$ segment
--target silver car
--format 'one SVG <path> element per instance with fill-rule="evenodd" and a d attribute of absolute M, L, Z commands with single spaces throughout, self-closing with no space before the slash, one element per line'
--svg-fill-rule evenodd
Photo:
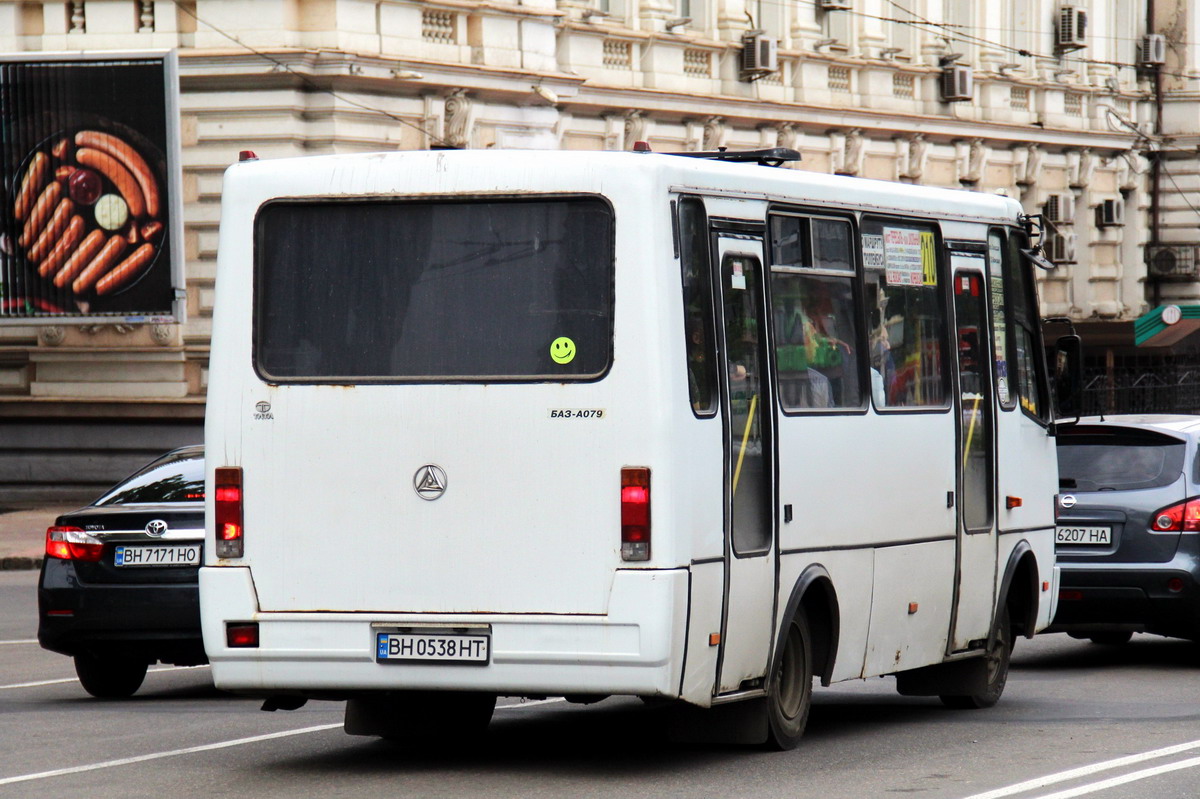
<path fill-rule="evenodd" d="M 1056 552 L 1062 575 L 1058 609 L 1049 632 L 1063 632 L 1104 644 L 1123 644 L 1136 632 L 1200 640 L 1200 461 L 1196 444 L 1200 433 L 1200 416 L 1164 415 L 1123 415 L 1083 418 L 1078 424 L 1058 428 L 1057 439 L 1061 491 L 1057 505 Z"/>

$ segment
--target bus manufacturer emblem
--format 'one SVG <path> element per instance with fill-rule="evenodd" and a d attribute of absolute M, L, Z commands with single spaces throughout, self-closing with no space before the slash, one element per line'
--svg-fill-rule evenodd
<path fill-rule="evenodd" d="M 152 537 L 160 537 L 164 535 L 168 529 L 168 524 L 165 520 L 157 519 L 149 522 L 145 528 L 145 532 Z"/>
<path fill-rule="evenodd" d="M 428 464 L 419 468 L 415 474 L 413 481 L 414 489 L 420 498 L 431 501 L 441 498 L 447 487 L 447 479 L 444 470 L 433 464 Z"/>
<path fill-rule="evenodd" d="M 1066 509 L 1074 507 L 1077 501 L 1075 495 L 1062 495 L 1059 500 L 1060 506 Z"/>

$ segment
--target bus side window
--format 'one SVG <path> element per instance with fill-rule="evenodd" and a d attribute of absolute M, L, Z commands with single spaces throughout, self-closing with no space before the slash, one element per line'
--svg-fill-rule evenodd
<path fill-rule="evenodd" d="M 945 408 L 949 402 L 946 362 L 947 321 L 940 283 L 935 230 L 931 226 L 902 221 L 864 219 L 862 226 L 862 243 L 869 325 L 871 391 L 875 407 L 888 409 Z"/>
<path fill-rule="evenodd" d="M 784 215 L 771 216 L 771 273 L 772 311 L 780 401 L 785 411 L 837 408 L 861 408 L 862 401 L 859 378 L 858 316 L 854 304 L 854 263 L 851 248 L 851 225 L 845 220 Z"/>
<path fill-rule="evenodd" d="M 988 246 L 988 271 L 992 310 L 994 359 L 996 393 L 1000 407 L 1004 410 L 1013 410 L 1017 403 L 1016 395 L 1013 391 L 1011 379 L 1013 372 L 1008 320 L 1010 316 L 1005 290 L 1007 281 L 1005 266 L 1007 258 L 1004 237 L 1000 231 L 993 230 L 989 233 Z"/>
<path fill-rule="evenodd" d="M 1010 235 L 1005 262 L 1006 301 L 1009 323 L 1013 329 L 1015 380 L 1020 405 L 1027 414 L 1045 423 L 1050 421 L 1050 406 L 1044 361 L 1038 339 L 1038 314 L 1032 266 L 1021 254 L 1021 249 L 1029 246 L 1022 236 Z"/>
<path fill-rule="evenodd" d="M 682 198 L 679 204 L 679 230 L 689 395 L 693 412 L 698 416 L 714 416 L 717 410 L 715 338 L 711 272 L 707 218 L 702 201 L 696 198 Z"/>

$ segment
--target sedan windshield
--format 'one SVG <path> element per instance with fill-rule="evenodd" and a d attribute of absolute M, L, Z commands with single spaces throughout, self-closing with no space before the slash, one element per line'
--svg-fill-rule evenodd
<path fill-rule="evenodd" d="M 93 504 L 100 506 L 105 506 L 144 503 L 186 502 L 202 501 L 204 497 L 204 463 L 202 450 L 190 449 L 173 452 L 155 461 L 115 487 Z"/>

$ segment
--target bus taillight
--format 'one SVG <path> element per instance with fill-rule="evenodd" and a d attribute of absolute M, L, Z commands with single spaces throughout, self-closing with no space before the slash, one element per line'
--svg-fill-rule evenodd
<path fill-rule="evenodd" d="M 649 559 L 651 534 L 650 517 L 650 469 L 640 468 L 622 468 L 621 473 L 621 554 L 623 561 L 643 561 Z"/>
<path fill-rule="evenodd" d="M 241 467 L 218 467 L 215 472 L 215 508 L 216 552 L 217 558 L 238 558 L 244 556 L 242 472 Z"/>

